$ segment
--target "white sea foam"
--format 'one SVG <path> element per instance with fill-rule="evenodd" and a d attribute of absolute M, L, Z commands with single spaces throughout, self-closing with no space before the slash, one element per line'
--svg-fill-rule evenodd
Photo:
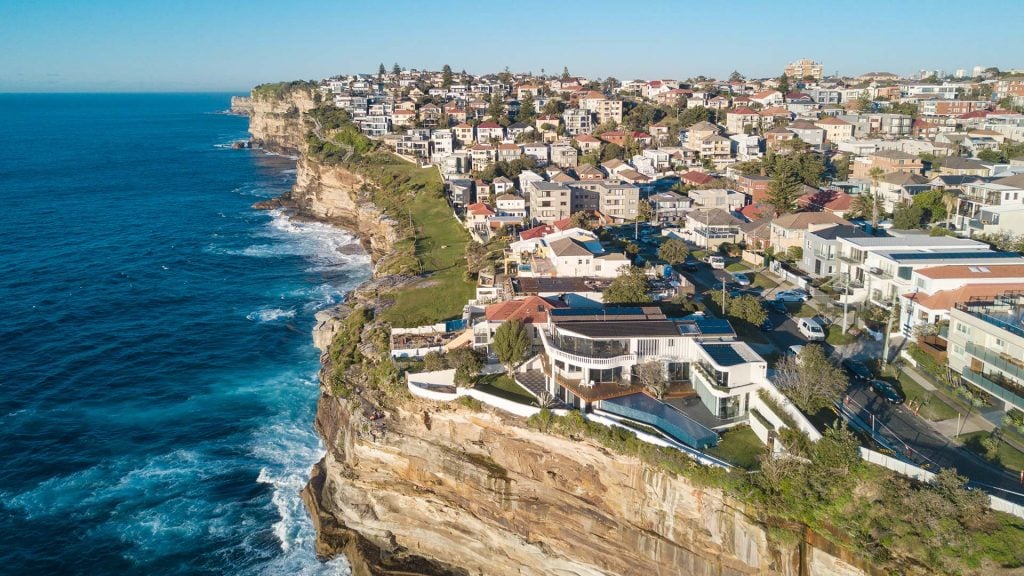
<path fill-rule="evenodd" d="M 296 309 L 286 310 L 278 308 L 263 308 L 250 313 L 246 317 L 248 320 L 262 323 L 267 322 L 271 322 L 283 318 L 293 318 L 296 314 Z"/>

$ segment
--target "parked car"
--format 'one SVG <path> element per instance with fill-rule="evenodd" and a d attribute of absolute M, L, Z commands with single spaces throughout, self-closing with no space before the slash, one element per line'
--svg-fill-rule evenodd
<path fill-rule="evenodd" d="M 696 272 L 698 269 L 698 263 L 696 260 L 688 259 L 682 265 L 683 271 L 690 272 Z"/>
<path fill-rule="evenodd" d="M 801 335 L 811 341 L 825 340 L 825 333 L 821 325 L 813 318 L 799 318 L 797 321 L 797 328 Z"/>
<path fill-rule="evenodd" d="M 792 345 L 787 349 L 786 354 L 788 356 L 798 357 L 800 353 L 804 347 L 803 345 Z"/>
<path fill-rule="evenodd" d="M 764 322 L 760 326 L 761 331 L 767 332 L 774 329 L 774 324 L 770 318 L 766 318 Z"/>
<path fill-rule="evenodd" d="M 775 294 L 775 300 L 782 302 L 805 302 L 811 297 L 805 292 L 794 290 L 789 291 L 782 291 Z"/>
<path fill-rule="evenodd" d="M 885 380 L 871 380 L 870 385 L 871 390 L 883 398 L 888 402 L 895 405 L 902 404 L 905 400 L 905 396 L 901 390 L 895 385 Z"/>
<path fill-rule="evenodd" d="M 750 278 L 747 274 L 741 273 L 732 273 L 732 278 L 735 283 L 741 286 L 748 286 L 752 283 Z"/>
<path fill-rule="evenodd" d="M 843 366 L 856 380 L 867 381 L 872 379 L 873 375 L 870 369 L 862 362 L 850 359 L 845 359 L 842 363 Z"/>
<path fill-rule="evenodd" d="M 712 269 L 725 269 L 725 262 L 723 256 L 710 255 L 705 257 L 705 262 L 711 265 Z"/>
<path fill-rule="evenodd" d="M 773 311 L 779 314 L 788 314 L 789 310 L 784 301 L 775 300 L 767 302 L 769 311 Z"/>

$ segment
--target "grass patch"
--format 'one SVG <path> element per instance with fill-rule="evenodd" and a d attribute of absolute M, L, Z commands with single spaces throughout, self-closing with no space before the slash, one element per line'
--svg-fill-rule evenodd
<path fill-rule="evenodd" d="M 994 452 L 987 449 L 984 442 L 993 435 L 985 430 L 961 435 L 959 439 L 967 449 L 992 462 L 998 464 L 1011 471 L 1018 472 L 1024 468 L 1024 454 L 1000 439 L 996 439 L 996 448 Z"/>
<path fill-rule="evenodd" d="M 765 447 L 749 426 L 739 426 L 723 433 L 719 442 L 716 446 L 707 449 L 706 453 L 748 470 L 757 468 L 759 464 L 759 457 L 765 453 Z"/>
<path fill-rule="evenodd" d="M 829 327 L 827 331 L 826 342 L 834 346 L 849 344 L 857 340 L 857 337 L 848 333 L 843 333 L 841 325 L 835 324 Z"/>
<path fill-rule="evenodd" d="M 751 272 L 751 270 L 745 263 L 741 262 L 734 262 L 726 266 L 726 270 L 730 272 Z"/>
<path fill-rule="evenodd" d="M 522 387 L 513 381 L 513 379 L 506 374 L 490 374 L 481 377 L 476 384 L 476 388 L 481 391 L 516 402 L 524 404 L 535 404 L 536 399 Z"/>
<path fill-rule="evenodd" d="M 769 278 L 764 274 L 759 273 L 754 275 L 752 282 L 753 286 L 763 288 L 769 290 L 776 288 L 779 284 L 773 280 Z"/>
<path fill-rule="evenodd" d="M 901 372 L 898 377 L 898 381 L 907 398 L 907 402 L 922 403 L 918 414 L 926 419 L 933 421 L 945 420 L 957 417 L 957 411 L 946 403 L 937 395 L 933 392 L 925 389 L 906 373 Z"/>
<path fill-rule="evenodd" d="M 466 262 L 464 257 L 466 244 L 471 241 L 467 232 L 453 216 L 441 192 L 440 178 L 435 169 L 418 167 L 404 162 L 377 168 L 386 172 L 381 178 L 383 189 L 375 193 L 375 203 L 385 206 L 385 210 L 397 218 L 411 219 L 415 228 L 414 255 L 418 273 L 426 277 L 423 281 L 394 293 L 394 304 L 381 314 L 381 318 L 396 327 L 410 327 L 431 324 L 459 316 L 466 301 L 473 297 L 475 285 L 465 279 Z M 397 190 L 388 190 L 388 181 L 400 183 Z M 409 192 L 415 195 L 409 199 Z"/>
<path fill-rule="evenodd" d="M 814 317 L 819 315 L 818 310 L 806 303 L 801 303 L 798 309 L 794 312 L 791 304 L 787 304 L 792 316 L 796 318 Z"/>

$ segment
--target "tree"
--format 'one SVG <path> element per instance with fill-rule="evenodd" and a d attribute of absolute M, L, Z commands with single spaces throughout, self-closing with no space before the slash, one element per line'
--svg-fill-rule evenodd
<path fill-rule="evenodd" d="M 562 109 L 563 103 L 559 99 L 555 98 L 549 98 L 545 103 L 542 111 L 544 115 L 551 116 L 558 116 L 562 113 Z"/>
<path fill-rule="evenodd" d="M 874 210 L 875 198 L 871 193 L 861 193 L 856 196 L 853 201 L 849 215 L 851 217 L 870 218 Z"/>
<path fill-rule="evenodd" d="M 492 347 L 500 362 L 506 366 L 510 375 L 515 365 L 523 361 L 531 343 L 525 325 L 518 318 L 506 321 L 499 326 L 494 335 Z"/>
<path fill-rule="evenodd" d="M 664 369 L 661 363 L 656 361 L 650 361 L 636 365 L 636 375 L 637 379 L 647 393 L 658 399 L 662 399 L 667 388 L 668 384 Z"/>
<path fill-rule="evenodd" d="M 795 172 L 789 171 L 780 171 L 773 176 L 772 180 L 769 184 L 769 190 L 766 200 L 774 209 L 777 214 L 781 214 L 794 212 L 797 206 L 797 201 L 800 195 L 801 187 L 801 182 Z"/>
<path fill-rule="evenodd" d="M 873 104 L 868 92 L 865 90 L 860 93 L 857 100 L 855 107 L 857 111 L 862 112 L 867 112 L 872 108 Z"/>
<path fill-rule="evenodd" d="M 496 92 L 492 96 L 487 111 L 489 119 L 495 122 L 498 122 L 504 114 L 505 107 L 504 102 L 500 94 Z"/>
<path fill-rule="evenodd" d="M 784 95 L 789 92 L 791 87 L 790 82 L 788 77 L 784 72 L 778 79 L 778 90 Z"/>
<path fill-rule="evenodd" d="M 983 161 L 997 163 L 1005 162 L 1005 159 L 1003 155 L 1000 151 L 993 149 L 986 149 L 977 153 L 977 158 Z"/>
<path fill-rule="evenodd" d="M 401 71 L 401 69 L 398 63 L 397 62 L 393 64 L 392 70 L 392 74 L 396 76 L 400 75 Z"/>
<path fill-rule="evenodd" d="M 448 366 L 455 369 L 455 380 L 456 384 L 467 387 L 471 387 L 474 383 L 477 376 L 483 368 L 483 361 L 478 353 L 472 349 L 467 347 L 455 349 L 448 353 L 446 357 Z"/>
<path fill-rule="evenodd" d="M 947 190 L 943 188 L 936 188 L 915 195 L 912 200 L 912 204 L 921 208 L 922 212 L 922 223 L 927 224 L 937 222 L 945 219 L 947 214 L 947 210 L 945 198 Z"/>
<path fill-rule="evenodd" d="M 570 216 L 570 227 L 579 228 L 586 230 L 590 230 L 590 219 L 587 212 L 583 210 L 575 212 Z"/>
<path fill-rule="evenodd" d="M 378 79 L 382 79 L 383 77 L 386 73 L 386 69 L 382 61 L 379 66 L 378 73 Z"/>
<path fill-rule="evenodd" d="M 643 270 L 637 267 L 629 266 L 603 291 L 603 302 L 610 304 L 629 304 L 648 303 L 652 300 L 648 294 L 648 285 L 646 276 Z"/>
<path fill-rule="evenodd" d="M 447 369 L 448 365 L 446 359 L 442 353 L 433 350 L 424 356 L 424 369 L 427 371 L 435 371 Z"/>
<path fill-rule="evenodd" d="M 467 263 L 466 270 L 467 279 L 473 279 L 482 271 L 486 269 L 490 263 L 487 248 L 482 244 L 473 240 L 469 240 L 466 244 L 464 255 Z"/>
<path fill-rule="evenodd" d="M 833 167 L 836 181 L 844 181 L 848 179 L 850 174 L 850 156 L 845 154 L 833 161 Z"/>
<path fill-rule="evenodd" d="M 601 155 L 601 161 L 604 162 L 616 158 L 621 158 L 623 154 L 623 150 L 622 147 L 614 143 L 608 143 L 602 148 Z"/>
<path fill-rule="evenodd" d="M 738 72 L 739 71 L 734 70 L 730 75 L 729 77 L 729 81 L 732 82 L 742 82 L 744 79 L 743 75 Z"/>
<path fill-rule="evenodd" d="M 677 125 L 680 130 L 702 121 L 708 121 L 710 116 L 709 110 L 708 110 L 702 106 L 697 106 L 693 108 L 688 108 L 677 115 Z"/>
<path fill-rule="evenodd" d="M 498 78 L 500 83 L 506 86 L 510 86 L 512 83 L 513 77 L 507 65 L 502 72 L 498 74 Z"/>
<path fill-rule="evenodd" d="M 570 81 L 572 77 L 571 76 L 567 67 L 568 66 L 564 66 L 562 74 L 561 77 L 561 81 L 565 82 Z"/>
<path fill-rule="evenodd" d="M 743 321 L 755 326 L 759 326 L 767 320 L 768 315 L 761 302 L 757 297 L 749 294 L 744 294 L 736 298 L 730 298 L 727 306 L 729 315 Z"/>
<path fill-rule="evenodd" d="M 893 228 L 900 230 L 910 230 L 922 228 L 924 217 L 924 212 L 921 206 L 914 204 L 901 204 L 894 209 L 893 216 Z"/>
<path fill-rule="evenodd" d="M 881 179 L 884 175 L 882 168 L 876 166 L 870 169 L 869 174 L 872 184 L 871 193 L 873 197 L 871 205 L 871 225 L 873 231 L 877 226 L 881 204 L 877 190 Z"/>
<path fill-rule="evenodd" d="M 670 238 L 661 245 L 658 251 L 658 256 L 670 264 L 675 265 L 685 262 L 689 254 L 689 250 L 685 242 L 676 238 Z"/>
<path fill-rule="evenodd" d="M 532 92 L 527 92 L 520 104 L 517 121 L 532 125 L 536 118 L 536 107 L 534 97 Z"/>
<path fill-rule="evenodd" d="M 444 64 L 442 71 L 442 88 L 447 90 L 451 87 L 453 80 L 453 75 L 451 67 L 447 64 Z"/>
<path fill-rule="evenodd" d="M 638 208 L 637 220 L 644 222 L 650 222 L 654 217 L 653 207 L 649 201 L 641 199 Z"/>
<path fill-rule="evenodd" d="M 845 391 L 848 384 L 847 378 L 843 370 L 831 362 L 825 355 L 823 348 L 816 344 L 808 344 L 800 352 L 798 356 L 785 358 L 776 369 L 776 383 L 779 389 L 805 413 L 813 414 L 839 400 Z"/>

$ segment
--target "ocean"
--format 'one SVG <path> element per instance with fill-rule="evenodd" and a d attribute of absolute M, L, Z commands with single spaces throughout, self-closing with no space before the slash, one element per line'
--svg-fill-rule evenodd
<path fill-rule="evenodd" d="M 231 150 L 229 143 L 247 136 L 247 119 L 218 113 L 229 107 L 228 94 L 82 95 L 0 95 L 0 463 L 0 574 L 348 574 L 344 559 L 321 564 L 313 553 L 314 530 L 297 496 L 323 449 L 312 428 L 318 391 L 318 351 L 310 345 L 313 316 L 370 275 L 369 257 L 352 250 L 353 236 L 323 224 L 291 221 L 281 213 L 252 210 L 252 203 L 286 192 L 294 178 L 294 160 L 251 150 Z"/>

